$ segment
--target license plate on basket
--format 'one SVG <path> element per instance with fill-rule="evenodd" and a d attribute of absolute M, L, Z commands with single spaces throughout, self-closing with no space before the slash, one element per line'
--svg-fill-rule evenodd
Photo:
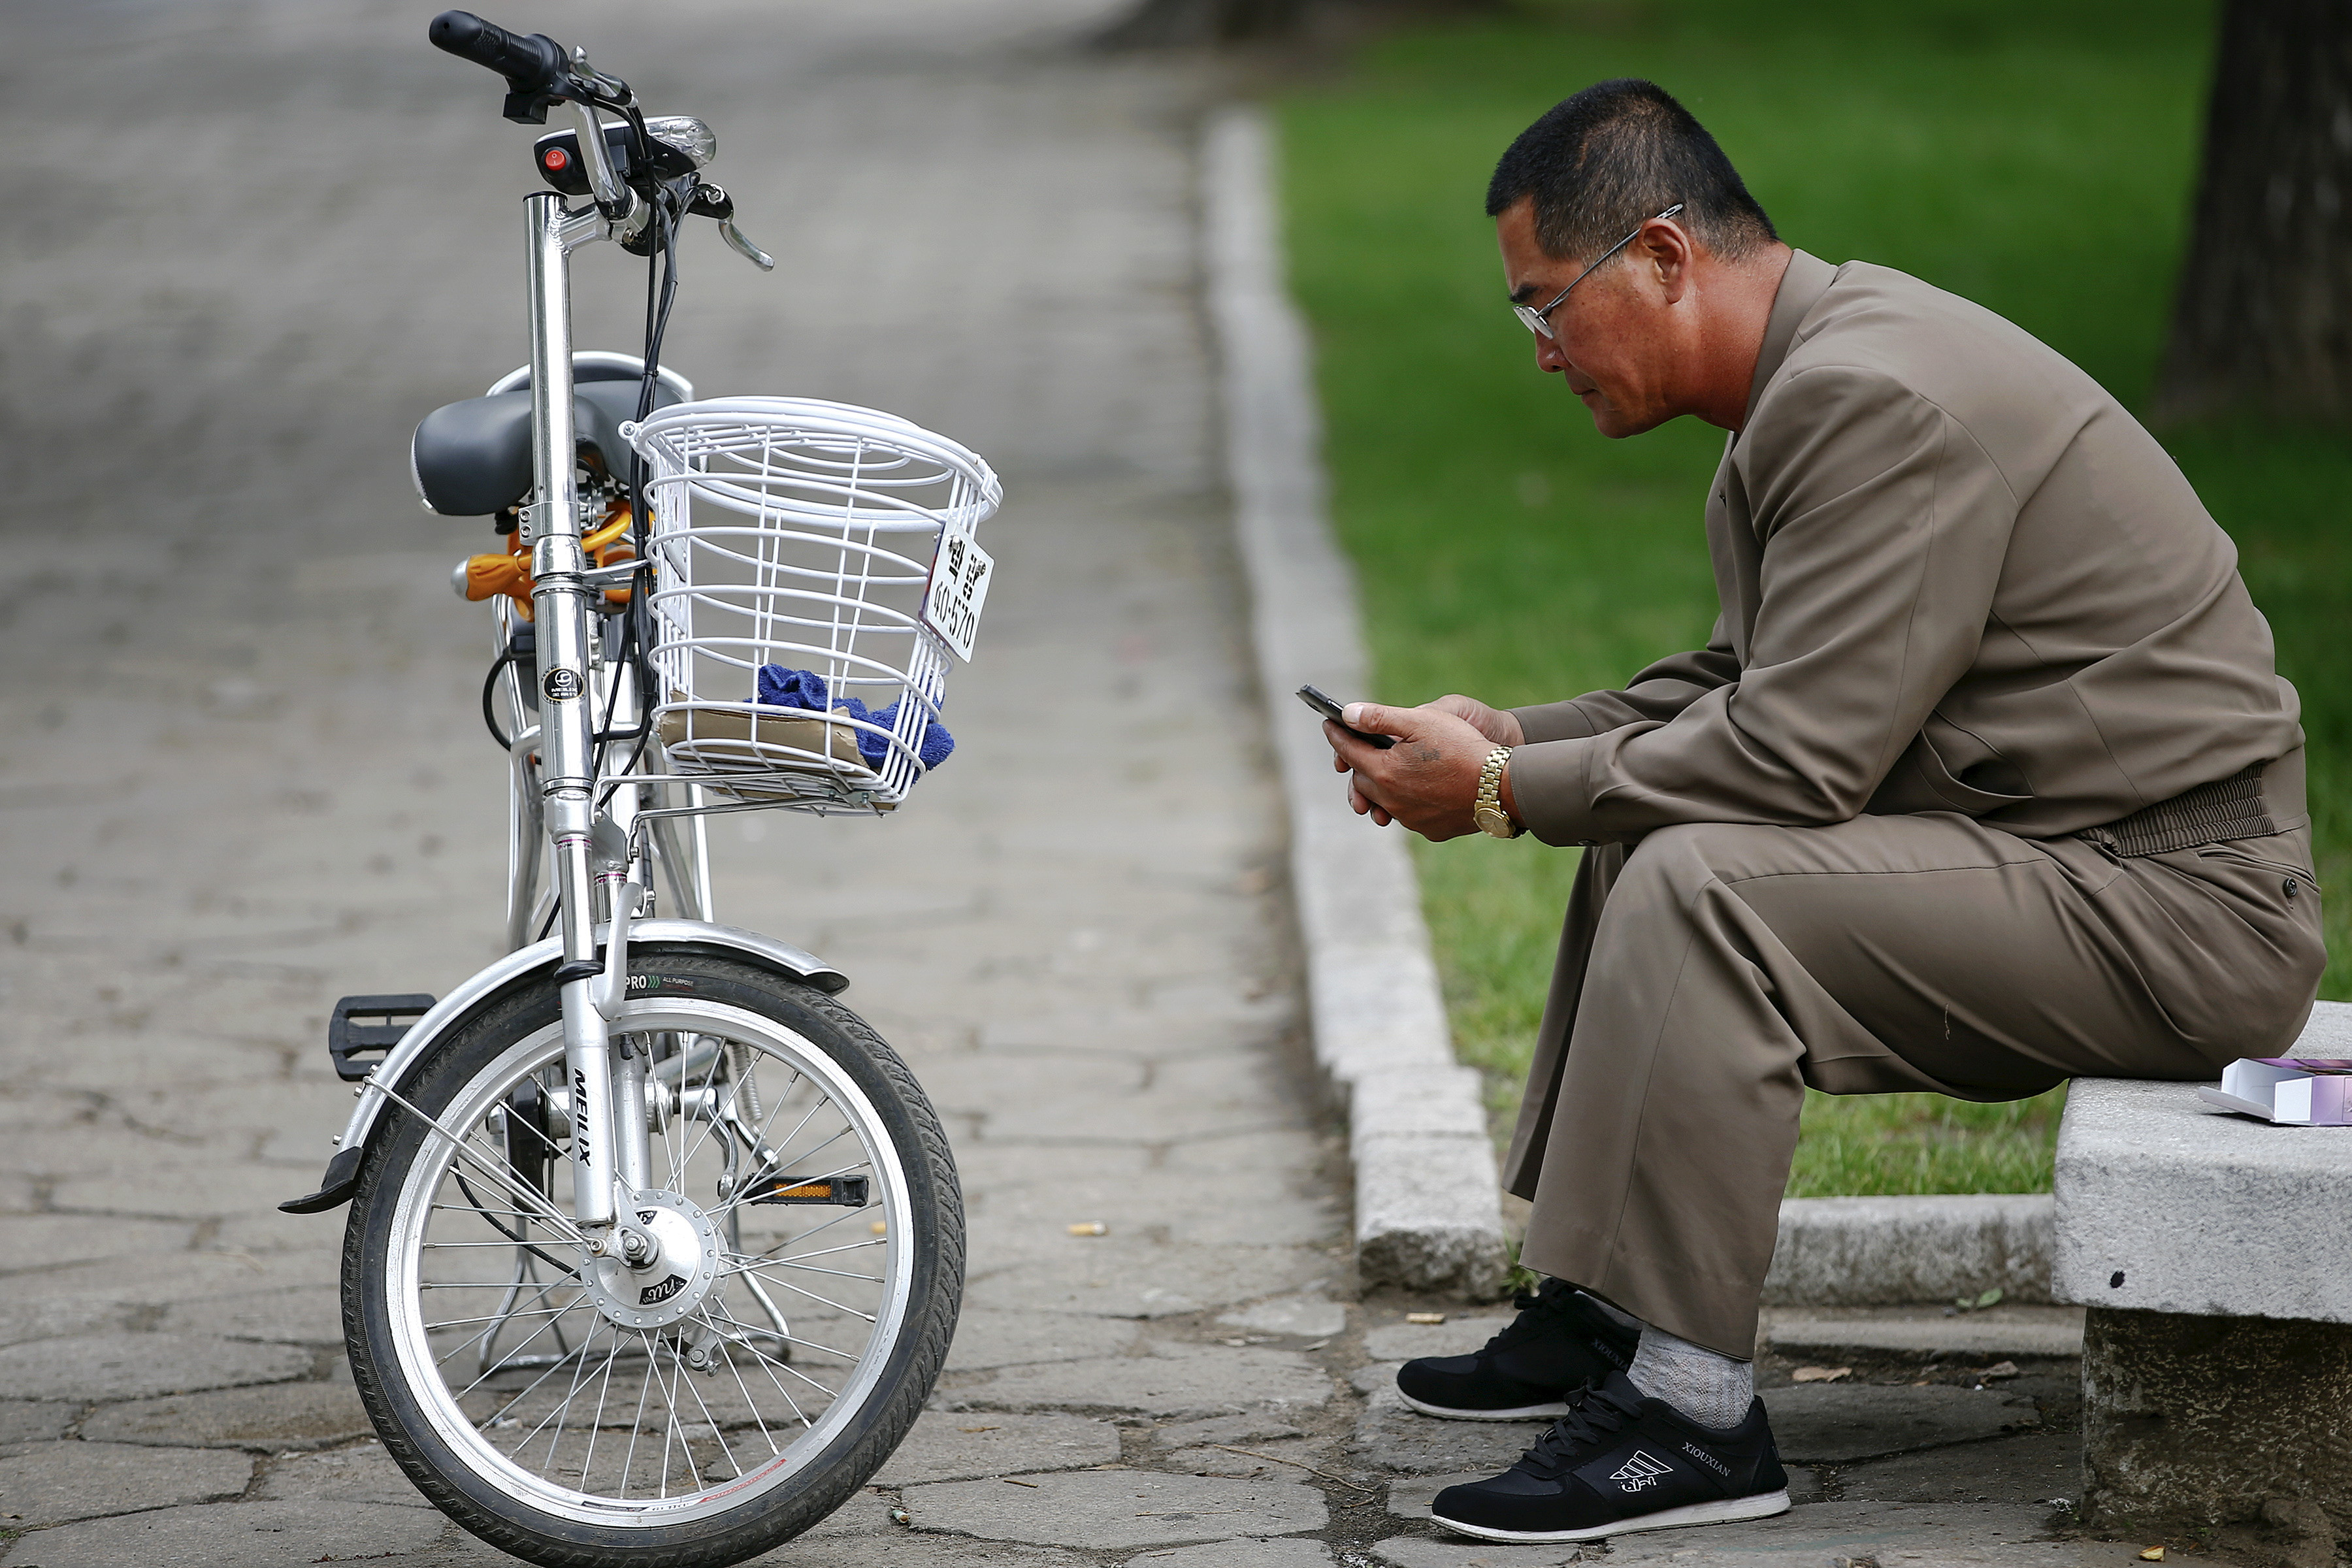
<path fill-rule="evenodd" d="M 968 527 L 943 526 L 920 616 L 921 622 L 937 634 L 961 660 L 969 662 L 993 566 L 992 558 L 977 543 Z"/>

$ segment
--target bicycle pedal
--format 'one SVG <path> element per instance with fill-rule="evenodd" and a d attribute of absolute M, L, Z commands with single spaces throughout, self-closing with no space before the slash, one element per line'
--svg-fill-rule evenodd
<path fill-rule="evenodd" d="M 779 1176 L 752 1183 L 746 1190 L 752 1194 L 743 1201 L 757 1205 L 805 1205 L 863 1207 L 868 1203 L 869 1177 L 858 1175 L 832 1177 L 815 1181 L 798 1181 Z"/>
<path fill-rule="evenodd" d="M 328 1026 L 328 1048 L 339 1078 L 346 1081 L 363 1080 L 378 1062 L 397 1046 L 414 1022 L 435 1005 L 436 998 L 428 994 L 350 995 L 337 1001 Z M 382 1022 L 358 1023 L 361 1018 L 378 1019 Z"/>

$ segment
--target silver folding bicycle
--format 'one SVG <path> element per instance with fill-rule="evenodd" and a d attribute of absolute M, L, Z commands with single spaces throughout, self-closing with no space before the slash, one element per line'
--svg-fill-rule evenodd
<path fill-rule="evenodd" d="M 512 764 L 508 955 L 444 995 L 347 996 L 334 1009 L 329 1051 L 360 1099 L 318 1192 L 282 1206 L 306 1214 L 350 1204 L 342 1260 L 343 1323 L 356 1385 L 385 1447 L 428 1499 L 490 1544 L 541 1563 L 723 1565 L 757 1554 L 815 1524 L 862 1487 L 904 1436 L 935 1383 L 958 1317 L 964 1253 L 961 1193 L 940 1122 L 905 1063 L 836 997 L 847 979 L 807 952 L 714 921 L 706 829 L 710 814 L 763 808 L 873 818 L 896 809 L 954 744 L 940 718 L 950 661 L 968 658 L 992 566 L 975 532 L 1002 499 L 995 475 L 971 451 L 887 414 L 809 399 L 704 399 L 658 360 L 687 219 L 715 218 L 730 246 L 767 270 L 774 265 L 734 227 L 732 198 L 703 175 L 717 140 L 698 119 L 646 116 L 627 85 L 543 35 L 517 36 L 456 10 L 433 20 L 431 42 L 508 78 L 507 119 L 538 125 L 560 104 L 576 123 L 534 144 L 542 189 L 525 198 L 531 360 L 485 395 L 428 415 L 411 448 L 427 509 L 493 519 L 507 544 L 458 568 L 458 591 L 490 606 L 497 638 L 482 712 Z M 607 239 L 648 261 L 644 353 L 573 353 L 567 276 L 572 251 Z"/>

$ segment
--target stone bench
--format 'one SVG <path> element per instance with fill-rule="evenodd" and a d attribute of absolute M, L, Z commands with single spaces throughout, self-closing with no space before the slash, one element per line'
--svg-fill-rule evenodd
<path fill-rule="evenodd" d="M 2352 1534 L 2352 1129 L 2274 1126 L 2207 1108 L 2189 1084 L 2084 1079 L 2071 1088 L 2056 1153 L 2053 1298 L 2084 1306 L 2084 1515 L 2100 1525 L 2156 1534 L 2264 1531 L 2297 1542 L 2313 1562 L 2331 1562 L 2334 1537 Z M 2296 1049 L 2300 1055 L 2352 1057 L 2352 1005 L 2320 1003 Z"/>

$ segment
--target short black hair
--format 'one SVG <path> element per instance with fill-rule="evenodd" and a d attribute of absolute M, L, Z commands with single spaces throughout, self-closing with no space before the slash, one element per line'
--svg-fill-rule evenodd
<path fill-rule="evenodd" d="M 1678 101 L 1652 81 L 1620 78 L 1591 86 L 1558 103 L 1515 140 L 1499 161 L 1487 190 L 1486 211 L 1491 218 L 1532 196 L 1537 241 L 1547 255 L 1561 260 L 1592 258 L 1649 218 L 1680 202 L 1679 222 L 1704 246 L 1719 256 L 1734 259 L 1779 238 L 1771 224 L 1715 140 Z"/>

